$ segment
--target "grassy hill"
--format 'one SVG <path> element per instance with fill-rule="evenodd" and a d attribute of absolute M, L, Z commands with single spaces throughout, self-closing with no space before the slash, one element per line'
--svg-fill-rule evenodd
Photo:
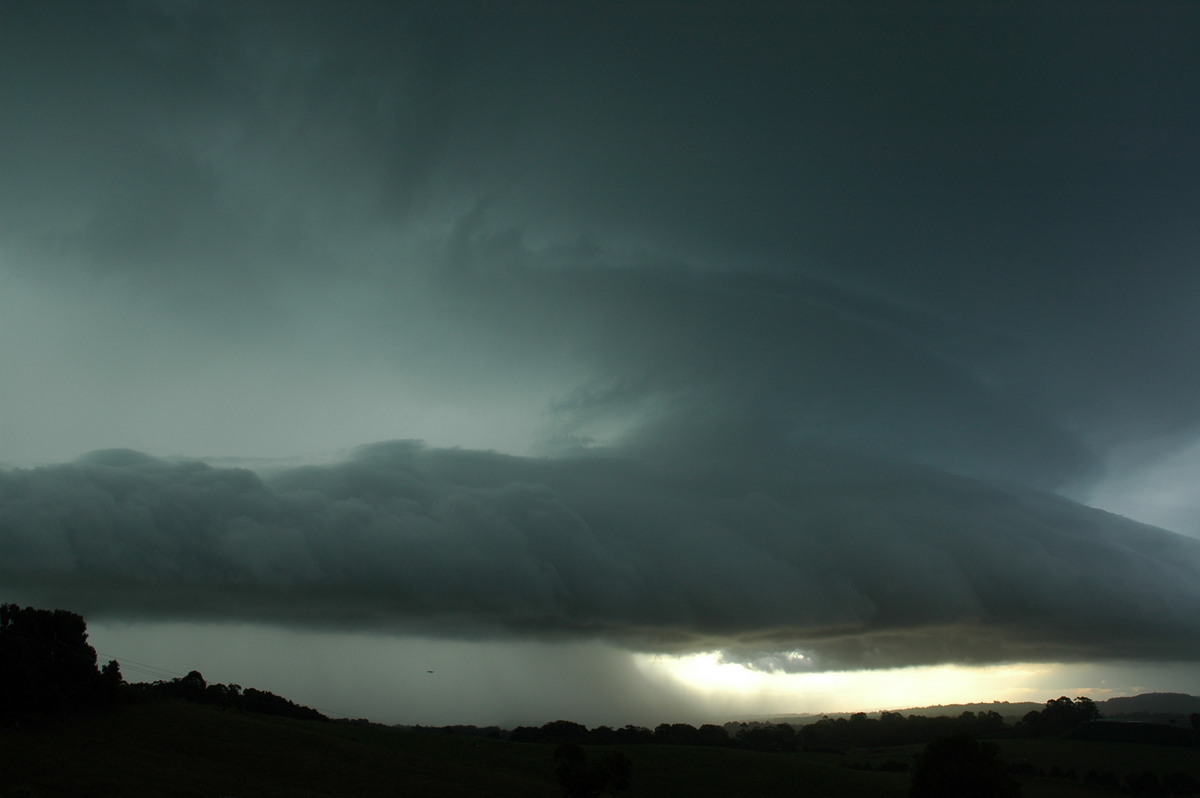
<path fill-rule="evenodd" d="M 562 796 L 554 773 L 553 746 L 442 734 L 402 732 L 380 727 L 286 719 L 171 700 L 130 706 L 111 713 L 76 718 L 38 729 L 0 731 L 0 798 L 59 796 L 187 796 L 253 798 L 336 796 Z M 906 796 L 908 774 L 846 767 L 912 759 L 922 746 L 834 754 L 830 753 L 769 754 L 733 749 L 650 745 L 622 747 L 634 766 L 631 796 L 861 796 Z M 1196 749 L 1064 740 L 1001 740 L 1004 761 L 1034 763 L 1040 770 L 1101 768 L 1122 775 L 1148 769 L 1161 774 L 1179 770 L 1198 773 Z M 1023 776 L 1025 798 L 1113 795 L 1061 779 Z M 590 757 L 602 756 L 609 748 L 587 748 Z"/>

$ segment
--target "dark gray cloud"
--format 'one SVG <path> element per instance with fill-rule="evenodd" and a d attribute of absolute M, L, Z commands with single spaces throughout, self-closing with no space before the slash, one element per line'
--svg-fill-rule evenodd
<path fill-rule="evenodd" d="M 1086 482 L 1100 472 L 1100 455 L 1046 403 L 1030 403 L 1019 381 L 1046 379 L 1034 367 L 992 378 L 1024 352 L 1020 340 L 942 319 L 817 279 L 698 272 L 679 265 L 611 262 L 594 245 L 540 252 L 524 249 L 518 236 L 460 232 L 447 272 L 456 277 L 451 290 L 481 331 L 501 331 L 500 347 L 518 346 L 522 354 L 504 358 L 510 362 L 526 357 L 585 366 L 587 377 L 551 405 L 551 433 L 567 443 L 595 429 L 646 449 L 689 445 L 703 452 L 746 453 L 799 440 L 830 443 L 906 457 L 964 473 L 1055 488 Z"/>
<path fill-rule="evenodd" d="M 269 621 L 299 626 L 405 630 L 465 637 L 597 636 L 645 650 L 802 650 L 814 667 L 885 667 L 912 663 L 1194 658 L 1200 650 L 1192 622 L 1200 605 L 1200 542 L 1044 494 L 995 488 L 928 469 L 869 461 L 831 451 L 796 447 L 756 463 L 598 456 L 546 459 L 432 448 L 401 442 L 368 446 L 343 464 L 288 469 L 264 479 L 249 471 L 159 460 L 128 451 L 97 452 L 71 465 L 4 472 L 0 541 L 6 584 L 95 614 Z"/>
<path fill-rule="evenodd" d="M 501 9 L 479 4 L 14 2 L 0 9 L 0 401 L 0 459 L 22 465 L 70 461 L 88 449 L 126 446 L 164 458 L 104 453 L 67 465 L 2 473 L 5 579 L 107 613 L 244 618 L 478 635 L 596 635 L 645 648 L 727 647 L 727 657 L 778 669 L 915 662 L 1194 656 L 1195 542 L 1038 492 L 1096 501 L 1140 518 L 1185 518 L 1195 489 L 1173 470 L 1166 516 L 1147 504 L 1147 481 L 1193 452 L 1200 430 L 1197 202 L 1200 60 L 1189 36 L 1200 10 L 1184 3 L 1010 5 L 880 3 L 680 7 L 651 4 Z M 431 443 L 367 447 L 342 464 L 256 472 L 200 465 L 186 458 L 295 456 L 404 437 Z"/>
<path fill-rule="evenodd" d="M 777 405 L 811 396 L 791 413 L 850 437 L 956 469 L 1083 492 L 1100 474 L 1143 465 L 1196 438 L 1200 376 L 1186 343 L 1197 336 L 1194 194 L 1200 165 L 1190 144 L 1200 122 L 1189 99 L 1200 65 L 1182 31 L 1196 9 L 1179 4 L 1025 7 L 994 11 L 948 5 L 732 9 L 680 14 L 676 7 L 509 10 L 393 4 L 129 4 L 16 3 L 4 9 L 4 268 L 40 285 L 84 287 L 99 308 L 115 294 L 146 297 L 146 313 L 178 314 L 186 339 L 278 360 L 286 340 L 315 350 L 316 369 L 390 349 L 392 372 L 434 381 L 428 394 L 496 392 L 505 381 L 545 378 L 551 397 L 532 406 L 578 407 L 581 417 L 648 391 L 734 394 L 735 374 Z M 475 301 L 429 292 L 447 235 L 456 267 L 473 258 Z M 581 362 L 560 341 L 561 327 L 589 320 Z M 657 257 L 693 265 L 707 277 L 644 268 Z M 346 330 L 336 352 L 318 320 Z M 341 445 L 405 434 L 360 431 Z"/>

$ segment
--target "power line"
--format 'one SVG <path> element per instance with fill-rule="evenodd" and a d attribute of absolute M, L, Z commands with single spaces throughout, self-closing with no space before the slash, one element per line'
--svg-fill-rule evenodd
<path fill-rule="evenodd" d="M 117 661 L 123 670 L 127 669 L 145 675 L 163 677 L 169 676 L 182 677 L 186 675 L 181 673 L 155 665 L 137 661 L 114 654 L 97 650 L 97 654 L 104 658 Z"/>

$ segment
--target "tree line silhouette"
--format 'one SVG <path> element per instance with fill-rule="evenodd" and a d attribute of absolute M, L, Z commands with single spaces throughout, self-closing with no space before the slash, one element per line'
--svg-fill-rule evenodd
<path fill-rule="evenodd" d="M 173 698 L 263 714 L 310 720 L 330 720 L 322 713 L 266 691 L 232 685 L 208 684 L 197 670 L 175 679 L 133 684 L 125 682 L 115 659 L 98 668 L 96 651 L 87 641 L 86 623 L 81 615 L 63 610 L 47 610 L 4 603 L 0 607 L 0 720 L 14 726 L 91 711 L 112 710 L 121 704 Z"/>
<path fill-rule="evenodd" d="M 653 729 L 629 724 L 617 729 L 606 726 L 599 726 L 590 730 L 582 724 L 565 720 L 555 720 L 540 727 L 522 726 L 514 728 L 508 735 L 509 740 L 524 743 L 591 745 L 678 745 L 743 748 L 752 750 L 782 752 L 799 750 L 799 736 L 795 727 L 787 723 L 764 724 L 740 724 L 732 735 L 725 726 L 705 724 L 698 727 L 685 723 L 663 723 Z"/>
<path fill-rule="evenodd" d="M 992 710 L 978 712 L 965 711 L 956 716 L 929 716 L 885 711 L 873 718 L 864 713 L 835 718 L 825 717 L 817 722 L 798 727 L 785 723 L 704 724 L 698 727 L 685 723 L 663 723 L 652 729 L 631 724 L 615 729 L 605 725 L 590 729 L 582 724 L 566 720 L 555 720 L 539 727 L 518 726 L 507 735 L 511 741 L 529 743 L 591 745 L 691 745 L 741 748 L 760 751 L 786 752 L 800 750 L 840 752 L 850 749 L 884 747 L 923 743 L 964 734 L 979 738 L 1055 736 L 1074 731 L 1101 716 L 1093 700 L 1086 697 L 1071 699 L 1064 696 L 1047 702 L 1043 709 L 1029 712 L 1016 724 L 1010 724 L 998 713 Z M 454 733 L 468 733 L 468 727 L 454 727 Z"/>
<path fill-rule="evenodd" d="M 126 685 L 126 693 L 130 700 L 151 700 L 167 698 L 178 698 L 201 704 L 235 709 L 262 714 L 304 720 L 329 721 L 327 716 L 315 709 L 295 703 L 290 700 L 272 693 L 254 688 L 243 688 L 236 684 L 207 684 L 200 672 L 192 671 L 183 677 L 146 684 Z"/>
<path fill-rule="evenodd" d="M 1014 774 L 1062 778 L 1135 794 L 1200 794 L 1197 779 L 1183 772 L 1158 776 L 1151 772 L 1127 774 L 1123 784 L 1112 773 L 1034 772 L 1001 764 L 996 746 L 984 738 L 1057 736 L 1166 744 L 1200 745 L 1200 714 L 1191 715 L 1191 729 L 1140 723 L 1105 723 L 1092 699 L 1061 696 L 1010 725 L 997 711 L 964 712 L 954 717 L 881 712 L 876 719 L 864 713 L 821 720 L 798 728 L 788 723 L 703 724 L 663 723 L 652 729 L 634 725 L 592 728 L 567 720 L 554 720 L 539 727 L 520 726 L 509 732 L 491 726 L 416 727 L 420 731 L 484 735 L 518 742 L 555 745 L 555 773 L 568 796 L 589 796 L 629 789 L 631 765 L 623 753 L 610 751 L 590 759 L 583 747 L 657 745 L 723 747 L 781 753 L 801 750 L 843 752 L 913 744 L 927 744 L 912 770 L 912 798 L 966 795 L 1003 798 L 1019 795 L 1020 785 L 1010 777 Z M 10 727 L 85 712 L 112 710 L 125 703 L 175 699 L 249 712 L 306 720 L 330 721 L 323 713 L 266 691 L 229 684 L 208 684 L 199 672 L 151 683 L 126 684 L 115 659 L 99 667 L 96 652 L 87 642 L 86 624 L 81 615 L 62 610 L 45 610 L 5 603 L 0 606 L 0 720 Z"/>

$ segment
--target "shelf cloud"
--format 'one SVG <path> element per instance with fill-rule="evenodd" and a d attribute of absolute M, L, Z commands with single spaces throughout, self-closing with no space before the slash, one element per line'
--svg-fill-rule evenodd
<path fill-rule="evenodd" d="M 128 451 L 98 451 L 73 464 L 3 474 L 0 531 L 6 581 L 75 601 L 93 613 L 163 618 L 256 620 L 294 626 L 408 630 L 470 638 L 598 637 L 643 651 L 802 649 L 813 668 L 860 668 L 948 662 L 1193 658 L 1200 643 L 1191 623 L 1199 606 L 1200 542 L 1028 489 L 1002 489 L 932 470 L 798 447 L 757 463 L 603 454 L 547 459 L 429 448 L 410 441 L 365 446 L 344 463 L 284 469 L 264 479 L 247 470 L 163 461 Z"/>

